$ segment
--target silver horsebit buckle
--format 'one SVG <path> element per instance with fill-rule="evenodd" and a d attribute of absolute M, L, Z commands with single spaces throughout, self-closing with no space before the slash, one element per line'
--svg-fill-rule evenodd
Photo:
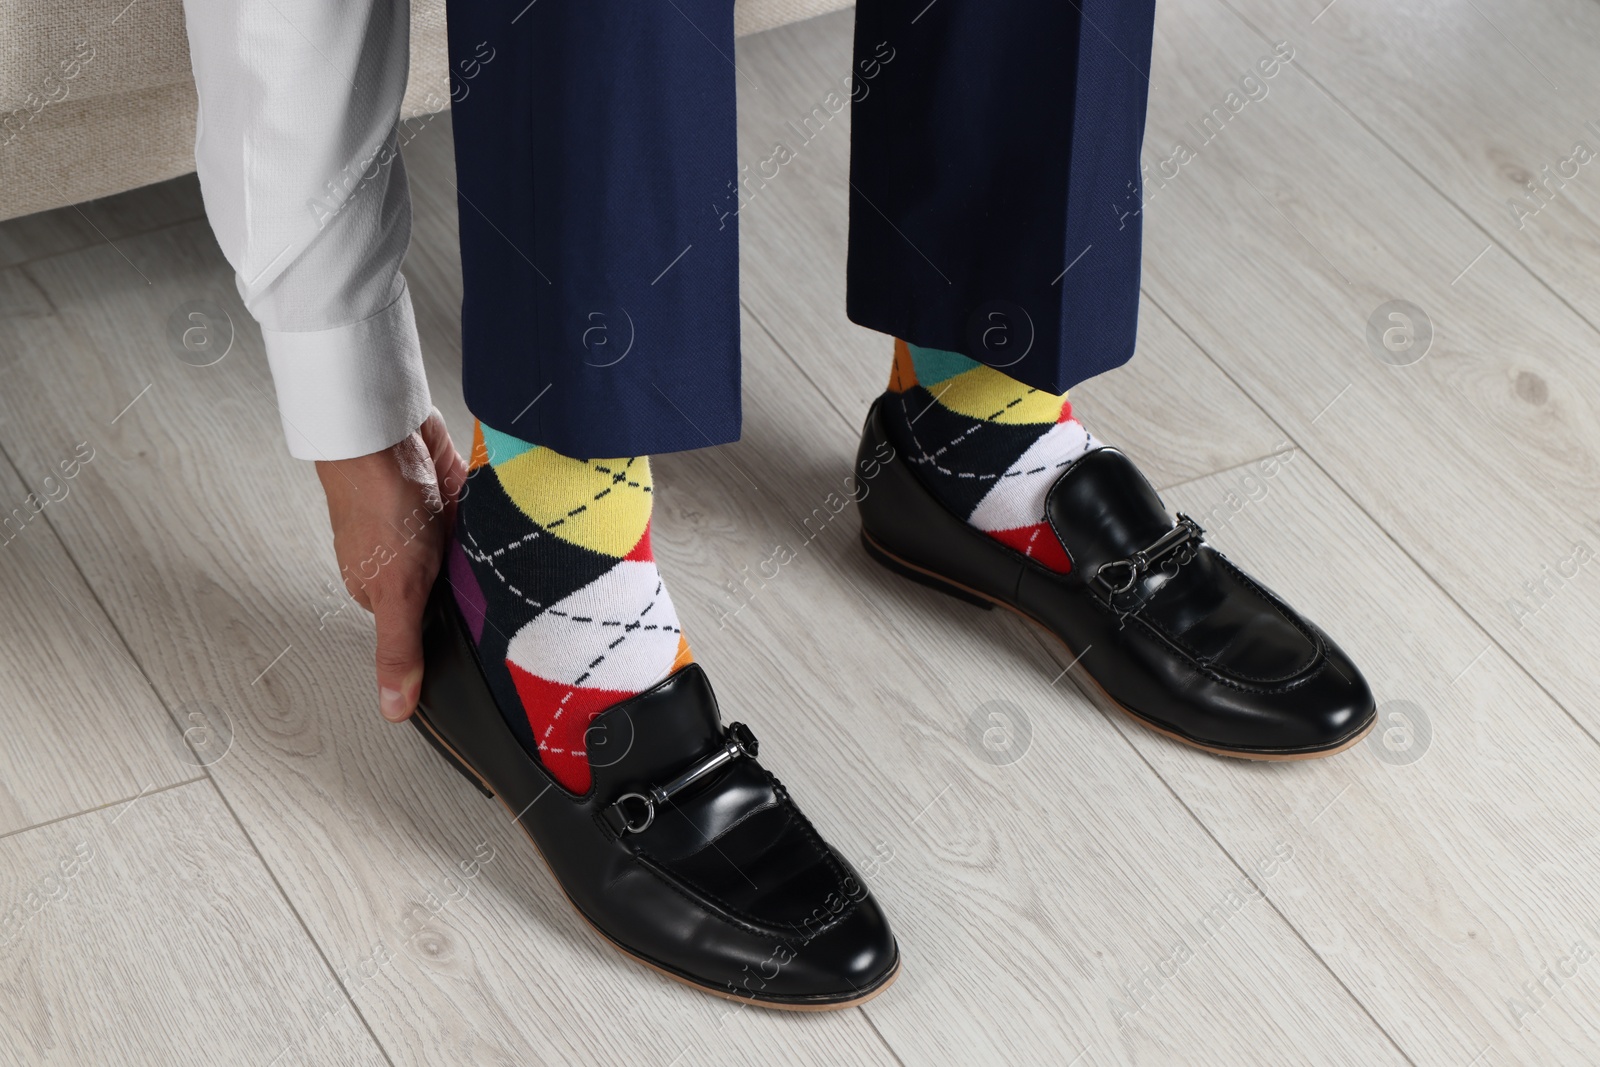
<path fill-rule="evenodd" d="M 1159 569 L 1175 575 L 1177 569 L 1193 559 L 1203 540 L 1204 531 L 1193 519 L 1180 512 L 1177 516 L 1177 524 L 1147 548 L 1124 559 L 1103 563 L 1096 569 L 1095 578 L 1110 594 L 1113 598 L 1131 590 L 1153 571 Z"/>
<path fill-rule="evenodd" d="M 658 808 L 664 805 L 676 794 L 734 760 L 741 757 L 756 758 L 759 745 L 751 730 L 744 723 L 734 722 L 725 729 L 723 745 L 665 784 L 650 787 L 644 792 L 633 792 L 622 795 L 610 807 L 608 814 L 614 815 L 613 825 L 620 825 L 619 833 L 641 833 L 652 825 Z"/>

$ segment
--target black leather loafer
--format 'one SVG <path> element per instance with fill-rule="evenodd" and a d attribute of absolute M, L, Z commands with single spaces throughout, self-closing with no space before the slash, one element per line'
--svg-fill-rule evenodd
<path fill-rule="evenodd" d="M 896 449 L 878 401 L 869 414 L 859 453 L 863 542 L 873 558 L 904 575 L 987 608 L 998 603 L 1047 628 L 1115 705 L 1152 729 L 1213 753 L 1256 759 L 1302 759 L 1332 755 L 1361 741 L 1376 720 L 1372 694 L 1361 673 L 1329 637 L 1203 541 L 1203 531 L 1187 516 L 1175 523 L 1150 485 L 1124 453 L 1106 447 L 1089 452 L 1066 468 L 1046 496 L 1047 519 L 1073 566 L 1065 575 L 1051 571 L 960 520 L 934 499 Z"/>
<path fill-rule="evenodd" d="M 519 745 L 495 703 L 454 600 L 442 577 L 430 599 L 425 625 L 426 670 L 421 705 L 412 721 L 447 759 L 483 792 L 502 801 L 532 839 L 576 910 L 615 947 L 671 977 L 712 993 L 769 1007 L 797 1010 L 838 1009 L 866 1001 L 887 987 L 898 974 L 900 953 L 882 912 L 851 865 L 822 840 L 779 782 L 756 761 L 757 741 L 742 723 L 723 728 L 711 688 L 699 665 L 686 666 L 655 687 L 597 716 L 586 738 L 593 772 L 590 792 L 578 797 L 565 790 Z"/>

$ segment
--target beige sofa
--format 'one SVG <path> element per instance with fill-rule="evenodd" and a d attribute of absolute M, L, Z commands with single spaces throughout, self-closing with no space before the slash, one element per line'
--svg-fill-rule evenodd
<path fill-rule="evenodd" d="M 105 196 L 192 171 L 196 105 L 180 0 L 0 0 L 0 220 Z M 438 109 L 449 97 L 443 0 L 412 0 L 411 77 L 403 109 L 407 117 Z M 850 0 L 735 0 L 736 29 L 742 35 L 849 6 Z"/>

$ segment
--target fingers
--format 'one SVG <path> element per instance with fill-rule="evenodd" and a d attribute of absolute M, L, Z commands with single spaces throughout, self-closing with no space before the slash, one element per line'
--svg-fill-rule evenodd
<path fill-rule="evenodd" d="M 422 624 L 427 599 L 426 586 L 412 587 L 407 583 L 404 587 L 376 592 L 372 598 L 376 627 L 376 652 L 375 661 L 382 716 L 392 722 L 403 722 L 412 714 L 419 698 L 423 671 Z"/>
<path fill-rule="evenodd" d="M 447 519 L 452 521 L 454 506 L 464 487 L 468 471 L 466 462 L 455 447 L 441 414 L 436 407 L 419 429 L 434 466 L 438 485 Z"/>
<path fill-rule="evenodd" d="M 435 409 L 417 431 L 381 452 L 347 460 L 319 462 L 316 468 L 327 498 L 336 555 L 350 595 L 375 615 L 377 641 L 375 663 L 382 715 L 394 723 L 410 718 L 419 698 L 424 666 L 421 633 L 426 602 L 442 561 L 454 518 L 454 503 L 463 489 L 467 466 L 454 448 L 441 416 Z"/>

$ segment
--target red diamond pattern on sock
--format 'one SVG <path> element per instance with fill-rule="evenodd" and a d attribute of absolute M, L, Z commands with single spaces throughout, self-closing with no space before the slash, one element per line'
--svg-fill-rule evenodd
<path fill-rule="evenodd" d="M 507 666 L 524 707 L 541 710 L 542 726 L 538 739 L 540 760 L 562 785 L 576 793 L 587 793 L 591 783 L 591 768 L 587 757 L 586 735 L 593 720 L 609 708 L 632 697 L 634 693 L 572 686 L 538 677 L 508 659 Z"/>
<path fill-rule="evenodd" d="M 580 460 L 480 425 L 475 431 L 474 463 L 480 488 L 464 500 L 457 519 L 458 551 L 477 587 L 462 582 L 468 593 L 462 611 L 479 605 L 483 623 L 473 635 L 497 704 L 519 742 L 565 790 L 581 796 L 592 787 L 588 744 L 602 741 L 589 733 L 595 717 L 657 684 L 694 660 L 651 551 L 651 506 L 654 486 L 647 456 Z"/>
<path fill-rule="evenodd" d="M 638 542 L 623 559 L 627 561 L 644 562 L 653 561 L 650 525 L 648 521 Z"/>
<path fill-rule="evenodd" d="M 1069 396 L 1045 393 L 1008 377 L 1003 372 L 958 353 L 914 346 L 897 339 L 885 411 L 898 429 L 908 459 L 929 491 L 950 511 L 984 533 L 1053 573 L 1070 573 L 1072 563 L 1046 518 L 1046 502 L 1052 487 L 1072 463 L 1098 445 L 1075 417 Z"/>
<path fill-rule="evenodd" d="M 585 586 L 538 613 L 511 636 L 506 653 L 506 663 L 542 761 L 562 787 L 580 795 L 592 784 L 584 735 L 595 715 L 653 686 L 691 659 L 669 596 L 653 560 L 622 560 Z"/>
<path fill-rule="evenodd" d="M 1072 568 L 1071 561 L 1047 522 L 1013 529 L 985 531 L 989 536 L 1021 553 L 1050 570 L 1062 574 L 1069 573 Z"/>

